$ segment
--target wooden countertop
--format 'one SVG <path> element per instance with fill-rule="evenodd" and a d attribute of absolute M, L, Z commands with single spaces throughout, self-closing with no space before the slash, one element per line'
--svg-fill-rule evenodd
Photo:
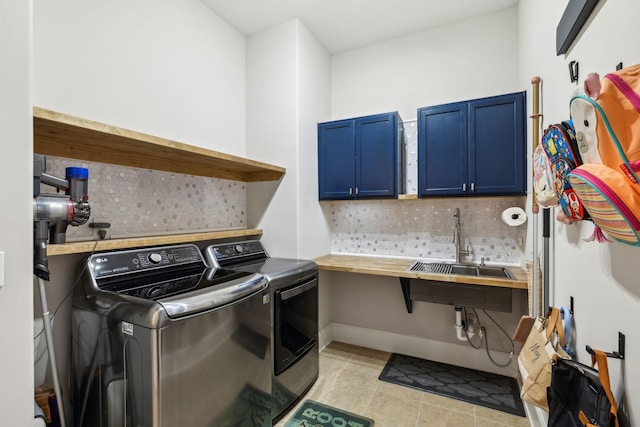
<path fill-rule="evenodd" d="M 379 257 L 375 256 L 332 254 L 320 257 L 314 260 L 322 270 L 368 274 L 404 278 L 408 278 L 429 280 L 487 286 L 492 286 L 519 289 L 528 289 L 527 282 L 527 273 L 520 267 L 508 267 L 516 279 L 508 279 L 489 277 L 481 277 L 462 275 L 450 275 L 408 271 L 415 260 Z"/>

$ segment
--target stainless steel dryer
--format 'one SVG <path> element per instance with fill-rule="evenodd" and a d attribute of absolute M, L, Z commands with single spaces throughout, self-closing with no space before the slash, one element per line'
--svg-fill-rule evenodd
<path fill-rule="evenodd" d="M 210 265 L 246 272 L 258 273 L 267 278 L 269 284 L 272 312 L 271 316 L 272 332 L 272 417 L 275 422 L 284 415 L 309 389 L 317 379 L 319 368 L 318 339 L 318 267 L 313 261 L 270 257 L 259 240 L 248 241 L 215 245 L 207 247 L 204 252 Z"/>
<path fill-rule="evenodd" d="M 270 303 L 266 279 L 259 274 L 207 267 L 201 252 L 195 245 L 170 246 L 94 254 L 83 263 L 83 288 L 74 296 L 72 340 L 73 403 L 76 426 L 118 426 L 173 427 L 236 426 L 271 427 L 271 392 Z"/>

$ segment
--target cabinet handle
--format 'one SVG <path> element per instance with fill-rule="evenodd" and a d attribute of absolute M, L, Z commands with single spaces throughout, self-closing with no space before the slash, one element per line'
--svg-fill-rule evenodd
<path fill-rule="evenodd" d="M 462 191 L 464 192 L 468 191 L 466 189 L 466 183 L 463 183 L 462 187 Z"/>
<path fill-rule="evenodd" d="M 360 188 L 356 187 L 355 192 L 356 195 L 359 195 L 359 189 Z"/>
<path fill-rule="evenodd" d="M 350 186 L 349 190 L 349 194 L 350 196 L 353 195 L 353 190 Z"/>
<path fill-rule="evenodd" d="M 474 192 L 475 190 L 475 183 L 471 183 L 471 191 Z"/>

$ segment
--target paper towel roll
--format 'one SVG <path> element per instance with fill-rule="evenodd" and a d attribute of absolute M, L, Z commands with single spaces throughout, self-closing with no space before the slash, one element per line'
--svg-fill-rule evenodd
<path fill-rule="evenodd" d="M 504 210 L 501 215 L 502 221 L 509 226 L 516 227 L 514 226 L 519 226 L 525 223 L 527 219 L 526 213 L 519 207 L 511 207 Z"/>

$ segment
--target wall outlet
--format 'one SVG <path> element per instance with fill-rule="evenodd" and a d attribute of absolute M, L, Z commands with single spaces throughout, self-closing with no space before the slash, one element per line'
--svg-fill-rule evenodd
<path fill-rule="evenodd" d="M 104 240 L 110 238 L 110 228 L 111 224 L 105 220 L 93 220 L 88 226 L 93 229 L 93 236 L 95 240 Z"/>

